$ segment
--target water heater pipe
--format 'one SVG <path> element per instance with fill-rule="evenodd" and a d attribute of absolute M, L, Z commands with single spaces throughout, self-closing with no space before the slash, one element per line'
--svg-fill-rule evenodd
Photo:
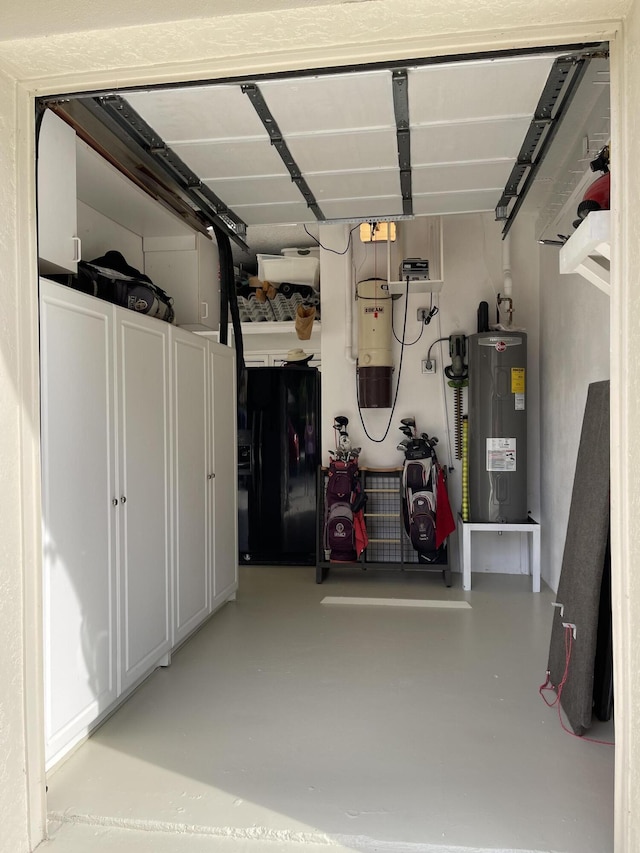
<path fill-rule="evenodd" d="M 512 298 L 512 278 L 510 256 L 510 236 L 508 233 L 502 242 L 503 250 L 503 296 L 507 298 Z"/>
<path fill-rule="evenodd" d="M 502 244 L 503 248 L 503 291 L 498 298 L 498 308 L 500 313 L 504 312 L 507 315 L 506 326 L 511 327 L 513 320 L 512 278 L 510 255 L 510 235 L 506 234 Z"/>
<path fill-rule="evenodd" d="M 346 302 L 345 303 L 345 358 L 349 363 L 356 364 L 356 359 L 353 355 L 353 273 L 349 278 L 349 285 L 345 289 Z"/>

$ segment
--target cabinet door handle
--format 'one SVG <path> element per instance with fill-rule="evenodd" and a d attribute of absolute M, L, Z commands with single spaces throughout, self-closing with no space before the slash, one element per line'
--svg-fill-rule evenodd
<path fill-rule="evenodd" d="M 81 239 L 78 237 L 72 237 L 73 249 L 73 256 L 72 261 L 77 262 L 81 260 Z"/>
<path fill-rule="evenodd" d="M 122 504 L 125 504 L 127 500 L 126 496 L 122 496 L 120 500 Z"/>
<path fill-rule="evenodd" d="M 215 478 L 215 473 L 210 473 L 209 475 L 208 473 L 207 479 L 211 480 L 211 479 Z"/>
<path fill-rule="evenodd" d="M 117 498 L 113 498 L 112 501 L 112 503 L 113 507 L 117 507 L 119 502 Z"/>
<path fill-rule="evenodd" d="M 202 310 L 202 314 L 201 319 L 205 320 L 208 319 L 209 314 L 208 311 L 208 302 L 202 302 L 201 304 Z"/>

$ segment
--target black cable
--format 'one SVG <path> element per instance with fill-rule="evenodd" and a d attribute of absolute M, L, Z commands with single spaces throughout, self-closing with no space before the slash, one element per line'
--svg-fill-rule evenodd
<path fill-rule="evenodd" d="M 408 343 L 404 340 L 404 331 L 403 334 L 403 340 L 399 339 L 395 333 L 393 321 L 393 311 L 390 319 L 392 320 L 391 327 L 393 336 L 397 342 L 404 346 L 413 346 L 419 342 L 423 333 L 425 325 L 427 325 L 429 321 L 426 321 L 421 324 L 421 330 L 419 335 L 414 342 Z M 407 290 L 407 295 L 405 303 L 405 328 L 406 326 L 406 322 L 408 294 L 409 277 L 407 276 L 406 282 Z M 428 319 L 430 320 L 430 314 Z"/>
<path fill-rule="evenodd" d="M 310 233 L 305 224 L 303 226 L 305 231 L 307 235 L 313 239 L 320 248 L 338 255 L 345 255 L 349 249 L 351 245 L 353 232 L 359 228 L 359 225 L 354 226 L 349 232 L 347 244 L 343 251 L 338 251 L 325 246 L 313 235 Z"/>
<path fill-rule="evenodd" d="M 226 291 L 232 321 L 236 354 L 236 365 L 237 387 L 241 386 L 242 381 L 245 370 L 244 349 L 240 315 L 236 292 L 232 250 L 228 234 L 213 222 L 212 228 L 218 244 L 220 261 L 221 309 L 223 298 L 223 292 Z M 220 335 L 220 342 L 222 342 L 223 333 L 227 328 L 227 323 L 222 324 L 223 319 L 221 316 Z"/>
<path fill-rule="evenodd" d="M 398 370 L 398 376 L 394 398 L 388 423 L 386 429 L 382 438 L 376 439 L 369 434 L 363 420 L 362 410 L 360 404 L 358 376 L 358 372 L 356 369 L 356 392 L 358 411 L 361 423 L 365 434 L 368 439 L 376 443 L 382 443 L 387 437 L 392 421 L 397 401 L 401 378 L 404 349 L 405 345 L 401 342 L 401 347 L 400 360 Z M 408 304 L 409 287 L 409 283 L 407 278 L 403 332 L 403 340 L 405 336 Z"/>
<path fill-rule="evenodd" d="M 433 341 L 430 346 L 428 350 L 427 357 L 427 361 L 431 360 L 430 359 L 430 356 L 431 350 L 433 346 L 442 341 L 449 340 L 449 336 L 443 336 Z"/>

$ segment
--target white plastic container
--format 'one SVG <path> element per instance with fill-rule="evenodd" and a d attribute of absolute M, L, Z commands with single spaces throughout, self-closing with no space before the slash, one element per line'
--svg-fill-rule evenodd
<path fill-rule="evenodd" d="M 288 257 L 313 257 L 319 259 L 320 255 L 320 246 L 313 246 L 315 247 L 293 248 L 285 248 L 281 250 L 281 254 Z"/>
<path fill-rule="evenodd" d="M 258 268 L 258 278 L 262 281 L 267 281 L 277 283 L 287 282 L 295 284 L 307 285 L 319 289 L 319 258 L 310 256 L 294 256 L 257 254 Z"/>

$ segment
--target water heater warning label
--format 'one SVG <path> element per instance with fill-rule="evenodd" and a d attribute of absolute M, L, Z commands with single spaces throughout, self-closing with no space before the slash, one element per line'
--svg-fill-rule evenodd
<path fill-rule="evenodd" d="M 516 471 L 516 438 L 486 438 L 486 471 Z"/>
<path fill-rule="evenodd" d="M 525 394 L 525 368 L 511 368 L 511 393 L 518 394 Z"/>

